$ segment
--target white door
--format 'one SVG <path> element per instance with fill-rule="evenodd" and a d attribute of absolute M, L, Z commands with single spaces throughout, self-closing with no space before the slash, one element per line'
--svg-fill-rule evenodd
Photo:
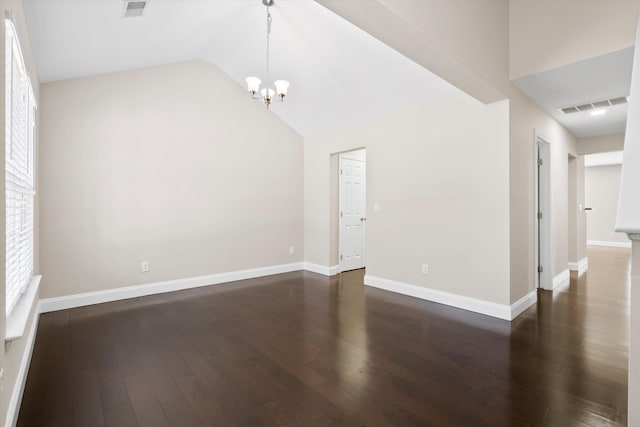
<path fill-rule="evenodd" d="M 340 271 L 345 271 L 364 268 L 365 229 L 366 219 L 365 209 L 366 179 L 366 163 L 361 160 L 356 160 L 340 156 L 339 163 L 339 183 L 340 237 L 339 241 L 340 253 Z"/>

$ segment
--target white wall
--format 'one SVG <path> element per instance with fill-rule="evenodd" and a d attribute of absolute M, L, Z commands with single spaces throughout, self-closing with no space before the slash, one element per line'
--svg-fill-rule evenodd
<path fill-rule="evenodd" d="M 509 253 L 508 216 L 508 102 L 501 102 L 485 106 L 465 95 L 461 94 L 437 103 L 359 123 L 305 140 L 305 261 L 330 266 L 330 172 L 331 154 L 366 146 L 367 164 L 367 216 L 366 263 L 368 275 L 384 278 L 502 304 L 508 303 Z M 430 273 L 427 277 L 421 274 L 421 263 L 429 263 Z M 380 212 L 372 212 L 372 204 L 380 203 Z"/>
<path fill-rule="evenodd" d="M 587 214 L 587 241 L 593 244 L 597 242 L 605 242 L 630 244 L 626 234 L 615 232 L 617 208 L 620 183 L 621 165 L 611 165 L 607 166 L 586 167 L 585 180 L 586 197 L 585 202 L 587 207 L 594 209 Z"/>
<path fill-rule="evenodd" d="M 203 275 L 303 261 L 303 147 L 301 137 L 259 103 L 248 98 L 244 90 L 216 67 L 202 62 L 185 63 L 46 84 L 41 89 L 42 188 L 41 207 L 42 297 L 46 298 Z M 139 267 L 142 260 L 150 263 L 150 272 L 142 274 Z M 289 246 L 297 248 L 295 255 L 289 255 Z"/>

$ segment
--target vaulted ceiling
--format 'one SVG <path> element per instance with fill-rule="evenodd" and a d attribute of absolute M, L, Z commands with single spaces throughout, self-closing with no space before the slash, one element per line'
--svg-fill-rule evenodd
<path fill-rule="evenodd" d="M 218 66 L 244 89 L 244 78 L 253 74 L 265 80 L 265 8 L 260 0 L 149 0 L 144 15 L 138 18 L 124 18 L 125 0 L 24 0 L 28 28 L 41 81 L 48 82 L 190 60 L 203 60 Z M 272 111 L 305 137 L 353 122 L 433 101 L 461 91 L 442 79 L 315 1 L 309 0 L 278 0 L 272 9 L 273 23 L 271 42 L 271 80 L 282 78 L 292 82 L 286 102 L 272 105 Z M 612 106 L 601 116 L 592 116 L 589 111 L 566 114 L 559 110 L 564 107 L 628 95 L 630 86 L 632 47 L 519 78 L 513 82 L 548 113 L 580 138 L 625 131 L 627 105 Z M 366 15 L 370 8 L 386 8 L 388 3 L 378 1 L 359 4 L 360 20 L 377 19 Z M 385 9 L 385 13 L 410 27 L 410 15 L 393 15 L 400 12 Z M 426 5 L 404 1 L 407 8 Z"/>
<path fill-rule="evenodd" d="M 245 90 L 245 77 L 255 75 L 265 80 L 266 9 L 260 0 L 150 0 L 142 17 L 124 18 L 125 1 L 119 0 L 25 0 L 24 5 L 28 29 L 40 78 L 42 83 L 190 60 L 203 60 L 217 65 Z M 271 110 L 304 137 L 349 123 L 436 100 L 459 91 L 453 86 L 312 0 L 278 0 L 271 9 L 273 18 L 271 41 L 271 80 L 286 79 L 292 83 L 285 103 L 274 103 Z"/>

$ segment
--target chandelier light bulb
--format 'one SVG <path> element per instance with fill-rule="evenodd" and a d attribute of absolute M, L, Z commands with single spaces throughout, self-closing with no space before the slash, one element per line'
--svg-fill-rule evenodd
<path fill-rule="evenodd" d="M 260 92 L 262 96 L 266 103 L 270 103 L 273 98 L 274 94 L 275 96 L 275 92 L 273 89 L 269 88 L 263 88 Z"/>
<path fill-rule="evenodd" d="M 287 93 L 289 85 L 290 85 L 288 81 L 284 80 L 278 80 L 274 82 L 276 89 L 277 94 L 280 98 L 282 102 Z"/>
<path fill-rule="evenodd" d="M 254 95 L 259 92 L 261 81 L 259 78 L 255 77 L 248 77 L 245 79 L 247 84 L 248 90 L 252 95 Z"/>

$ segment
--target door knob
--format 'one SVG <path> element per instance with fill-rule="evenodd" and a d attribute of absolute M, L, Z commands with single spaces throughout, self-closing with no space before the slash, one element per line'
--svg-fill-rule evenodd
<path fill-rule="evenodd" d="M 360 218 L 361 223 L 362 222 L 366 221 L 366 217 L 362 217 L 364 218 Z"/>

